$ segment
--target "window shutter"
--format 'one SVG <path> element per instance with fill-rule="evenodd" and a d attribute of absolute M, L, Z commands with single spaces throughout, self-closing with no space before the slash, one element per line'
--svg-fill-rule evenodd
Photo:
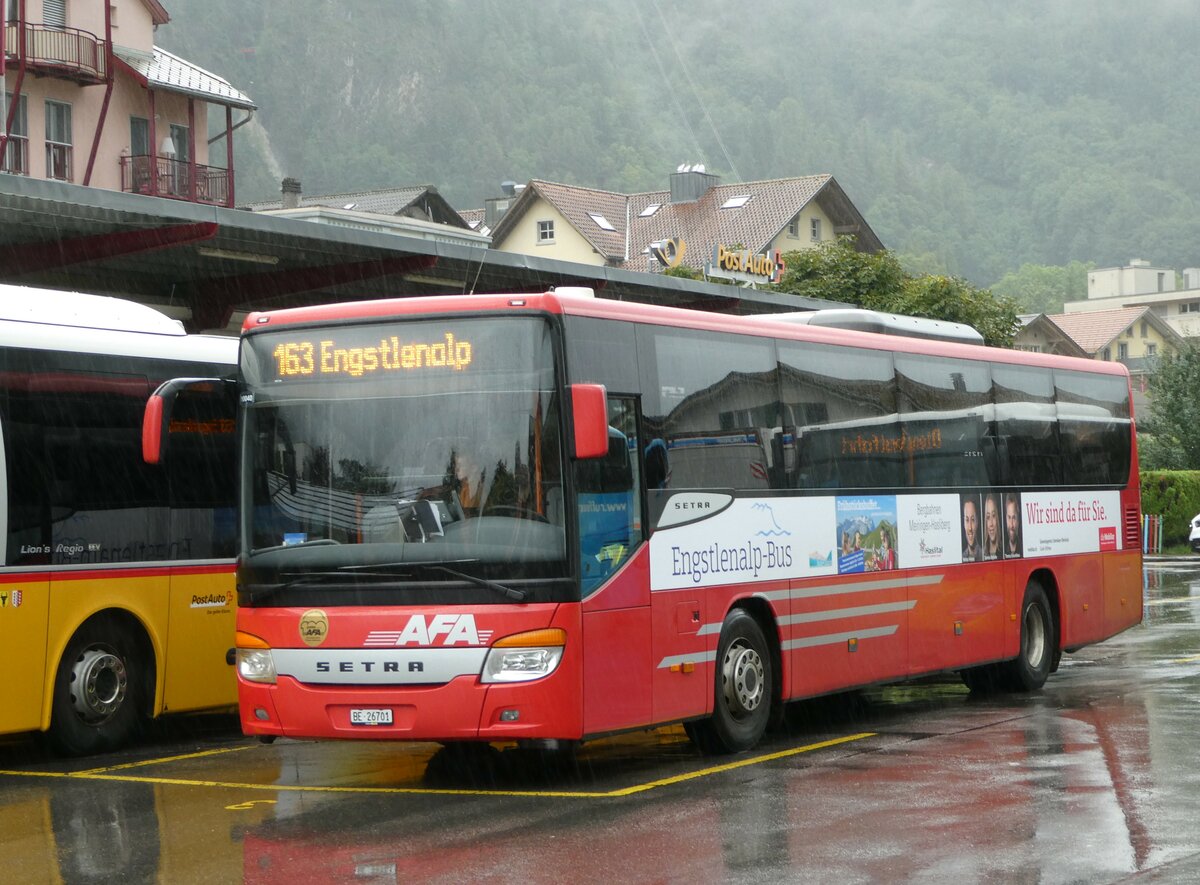
<path fill-rule="evenodd" d="M 66 28 L 66 0 L 43 0 L 43 21 L 46 26 L 52 28 Z"/>

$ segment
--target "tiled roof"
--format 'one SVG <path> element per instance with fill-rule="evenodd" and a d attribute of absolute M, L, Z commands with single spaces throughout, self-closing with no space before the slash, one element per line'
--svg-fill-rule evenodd
<path fill-rule="evenodd" d="M 627 202 L 627 195 L 619 193 L 560 184 L 541 180 L 532 180 L 522 192 L 518 202 L 508 212 L 521 212 L 521 206 L 530 207 L 534 195 L 539 195 L 565 216 L 572 225 L 608 262 L 619 261 L 624 257 Z M 605 230 L 592 218 L 592 214 L 602 216 L 615 230 Z M 497 227 L 498 232 L 503 225 L 503 219 Z"/>
<path fill-rule="evenodd" d="M 387 215 L 394 215 L 402 211 L 430 191 L 430 186 L 411 186 L 396 188 L 329 194 L 300 195 L 299 207 L 322 207 L 340 209 L 352 209 L 356 211 Z M 245 208 L 255 211 L 277 210 L 283 207 L 280 199 L 266 201 L 260 201 L 246 204 Z"/>
<path fill-rule="evenodd" d="M 832 176 L 825 174 L 795 178 L 718 185 L 708 189 L 696 202 L 670 203 L 670 191 L 633 195 L 631 199 L 631 223 L 628 269 L 646 270 L 645 253 L 651 243 L 671 237 L 681 237 L 686 243 L 740 245 L 755 253 L 762 251 L 787 225 L 797 212 L 812 201 L 832 180 Z M 688 251 L 681 262 L 698 269 L 712 256 Z M 751 198 L 738 208 L 721 208 L 729 199 L 746 196 Z M 640 212 L 657 203 L 661 207 L 647 218 L 640 218 Z"/>
<path fill-rule="evenodd" d="M 486 209 L 471 209 L 469 210 L 458 210 L 459 214 L 471 229 L 484 233 L 488 233 L 484 226 L 486 218 Z"/>
<path fill-rule="evenodd" d="M 257 107 L 248 96 L 236 89 L 226 80 L 158 47 L 154 47 L 151 57 L 119 47 L 114 47 L 115 54 L 151 87 L 190 95 L 215 103 L 252 110 Z"/>
<path fill-rule="evenodd" d="M 1133 324 L 1147 314 L 1154 319 L 1148 307 L 1132 307 L 1119 309 L 1048 315 L 1048 318 L 1087 353 L 1094 354 L 1110 343 Z"/>
<path fill-rule="evenodd" d="M 632 270 L 647 270 L 646 250 L 652 242 L 674 237 L 696 246 L 684 254 L 682 263 L 698 269 L 711 257 L 703 252 L 714 243 L 739 244 L 757 253 L 766 247 L 803 207 L 817 198 L 836 225 L 854 226 L 864 248 L 876 250 L 883 246 L 831 176 L 825 174 L 791 178 L 710 186 L 696 201 L 672 203 L 669 190 L 629 194 L 580 187 L 533 179 L 496 228 L 492 240 L 499 243 L 539 196 L 555 207 L 608 262 Z M 741 206 L 720 208 L 734 197 L 748 197 Z M 592 216 L 601 216 L 613 229 L 608 230 Z"/>

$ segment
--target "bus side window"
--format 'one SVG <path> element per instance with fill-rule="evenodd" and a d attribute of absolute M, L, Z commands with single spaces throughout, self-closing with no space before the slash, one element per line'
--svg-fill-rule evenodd
<path fill-rule="evenodd" d="M 638 474 L 638 439 L 634 398 L 610 396 L 608 405 L 609 449 L 605 457 L 575 462 L 580 534 L 581 574 L 584 596 L 593 591 L 627 559 L 641 539 L 642 526 Z"/>

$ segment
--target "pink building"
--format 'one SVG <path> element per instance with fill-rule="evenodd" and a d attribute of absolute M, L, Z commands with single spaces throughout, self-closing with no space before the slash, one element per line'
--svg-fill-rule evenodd
<path fill-rule="evenodd" d="M 0 172 L 229 207 L 234 205 L 233 129 L 247 121 L 255 107 L 250 98 L 221 78 L 153 45 L 155 29 L 170 19 L 158 0 L 3 0 L 5 15 L 0 69 L 4 73 L 5 95 L 0 110 Z M 210 140 L 209 109 L 224 113 L 224 131 Z"/>

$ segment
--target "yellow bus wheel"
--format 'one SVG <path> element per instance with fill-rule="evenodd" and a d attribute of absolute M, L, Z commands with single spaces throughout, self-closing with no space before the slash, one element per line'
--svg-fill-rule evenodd
<path fill-rule="evenodd" d="M 71 640 L 61 660 L 56 674 L 49 741 L 63 755 L 85 755 L 112 750 L 132 740 L 141 730 L 145 681 L 144 664 L 136 645 L 113 618 L 96 618 L 84 624 Z"/>

